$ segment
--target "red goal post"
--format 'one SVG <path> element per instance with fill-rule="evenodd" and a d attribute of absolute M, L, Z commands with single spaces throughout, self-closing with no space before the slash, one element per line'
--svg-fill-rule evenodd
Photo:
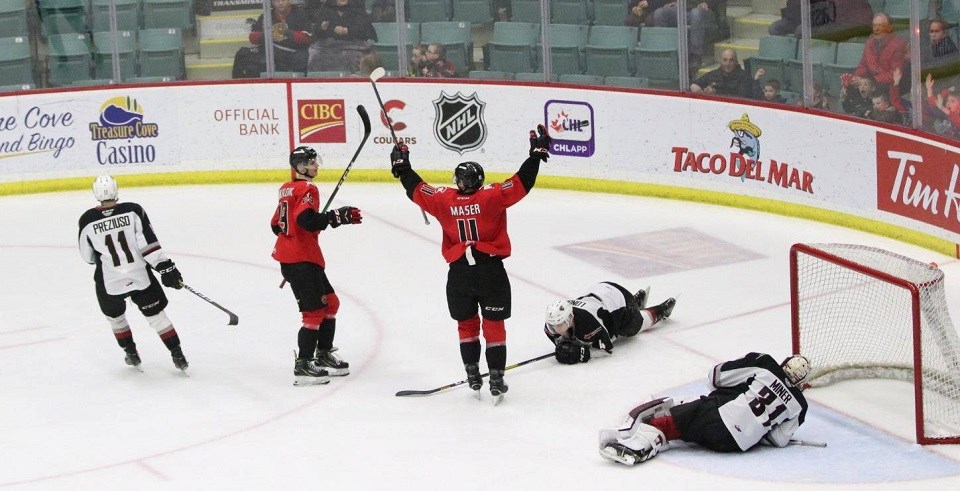
<path fill-rule="evenodd" d="M 812 388 L 846 380 L 868 378 L 890 378 L 913 382 L 917 443 L 960 443 L 960 339 L 949 315 L 943 281 L 945 275 L 936 265 L 928 264 L 882 249 L 852 244 L 795 244 L 790 251 L 792 338 L 794 353 L 804 354 L 811 361 L 812 369 L 808 382 Z"/>

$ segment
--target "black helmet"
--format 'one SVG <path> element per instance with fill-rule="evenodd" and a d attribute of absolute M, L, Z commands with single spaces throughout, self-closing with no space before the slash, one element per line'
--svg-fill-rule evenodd
<path fill-rule="evenodd" d="M 311 160 L 319 158 L 317 152 L 312 148 L 304 146 L 296 147 L 290 154 L 289 159 L 290 167 L 295 168 L 300 164 L 305 164 Z"/>
<path fill-rule="evenodd" d="M 461 163 L 455 168 L 453 181 L 461 192 L 467 194 L 472 194 L 483 186 L 484 178 L 484 171 L 480 164 L 476 162 L 469 161 Z"/>

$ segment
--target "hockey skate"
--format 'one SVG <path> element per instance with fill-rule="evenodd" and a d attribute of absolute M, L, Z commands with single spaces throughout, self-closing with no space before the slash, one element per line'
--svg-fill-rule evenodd
<path fill-rule="evenodd" d="M 141 372 L 144 370 L 141 367 L 141 359 L 138 353 L 135 348 L 131 350 L 125 350 L 125 363 L 130 366 Z"/>
<path fill-rule="evenodd" d="M 467 383 L 471 390 L 475 391 L 475 395 L 479 401 L 481 398 L 480 393 L 483 383 L 482 377 L 479 371 L 479 367 L 477 363 L 468 363 L 464 365 L 464 367 L 467 374 Z"/>
<path fill-rule="evenodd" d="M 676 299 L 672 297 L 659 304 L 653 307 L 652 308 L 656 315 L 658 321 L 669 318 L 676 304 Z"/>
<path fill-rule="evenodd" d="M 504 370 L 490 369 L 490 390 L 493 400 L 494 405 L 498 405 L 503 399 L 503 395 L 508 391 L 508 387 L 505 383 L 503 378 L 504 374 Z"/>
<path fill-rule="evenodd" d="M 185 372 L 189 365 L 179 346 L 170 349 L 173 362 L 175 367 Z"/>
<path fill-rule="evenodd" d="M 646 306 L 647 300 L 649 297 L 650 290 L 650 286 L 645 287 L 647 288 L 637 291 L 634 297 L 637 303 L 639 309 L 644 309 Z"/>
<path fill-rule="evenodd" d="M 329 383 L 329 373 L 322 367 L 318 364 L 316 359 L 296 358 L 294 371 L 295 379 L 294 386 L 320 385 Z"/>
<path fill-rule="evenodd" d="M 349 364 L 337 355 L 335 353 L 338 349 L 337 347 L 333 347 L 328 350 L 317 349 L 316 354 L 316 362 L 327 371 L 330 376 L 345 376 L 349 374 Z"/>

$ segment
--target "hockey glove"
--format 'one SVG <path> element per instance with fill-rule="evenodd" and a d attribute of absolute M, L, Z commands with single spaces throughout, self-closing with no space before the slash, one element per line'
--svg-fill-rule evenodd
<path fill-rule="evenodd" d="M 529 131 L 530 149 L 530 155 L 538 157 L 542 162 L 546 162 L 549 157 L 549 149 L 552 138 L 547 133 L 547 128 L 541 124 L 537 126 L 537 131 Z"/>
<path fill-rule="evenodd" d="M 335 228 L 343 224 L 361 224 L 362 218 L 360 209 L 354 207 L 346 206 L 337 209 L 328 211 L 327 214 L 328 222 L 331 227 Z"/>
<path fill-rule="evenodd" d="M 157 264 L 156 269 L 161 276 L 161 281 L 163 285 L 169 288 L 180 289 L 183 287 L 183 281 L 182 276 L 172 260 L 168 259 Z"/>
<path fill-rule="evenodd" d="M 392 168 L 391 169 L 392 174 L 395 178 L 399 178 L 409 170 L 412 168 L 409 159 L 409 150 L 407 145 L 403 144 L 396 144 L 393 149 L 390 156 Z"/>
<path fill-rule="evenodd" d="M 585 363 L 590 360 L 590 350 L 589 346 L 580 346 L 575 343 L 568 341 L 562 341 L 556 346 L 555 353 L 556 359 L 562 364 L 569 364 Z"/>

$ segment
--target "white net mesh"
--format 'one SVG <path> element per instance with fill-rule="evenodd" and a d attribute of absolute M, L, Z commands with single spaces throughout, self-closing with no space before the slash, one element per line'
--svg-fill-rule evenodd
<path fill-rule="evenodd" d="M 809 358 L 813 369 L 808 383 L 815 387 L 855 378 L 892 378 L 912 381 L 916 369 L 922 370 L 923 437 L 932 439 L 957 438 L 960 434 L 960 340 L 949 316 L 943 284 L 943 272 L 938 268 L 885 250 L 850 244 L 807 244 L 813 251 L 799 250 L 796 256 L 796 317 L 794 325 L 799 337 L 799 352 Z M 921 362 L 919 367 L 914 366 L 914 329 L 912 293 L 902 282 L 914 284 L 919 293 Z M 900 280 L 881 279 L 885 274 Z M 832 263 L 832 256 L 841 259 Z"/>

